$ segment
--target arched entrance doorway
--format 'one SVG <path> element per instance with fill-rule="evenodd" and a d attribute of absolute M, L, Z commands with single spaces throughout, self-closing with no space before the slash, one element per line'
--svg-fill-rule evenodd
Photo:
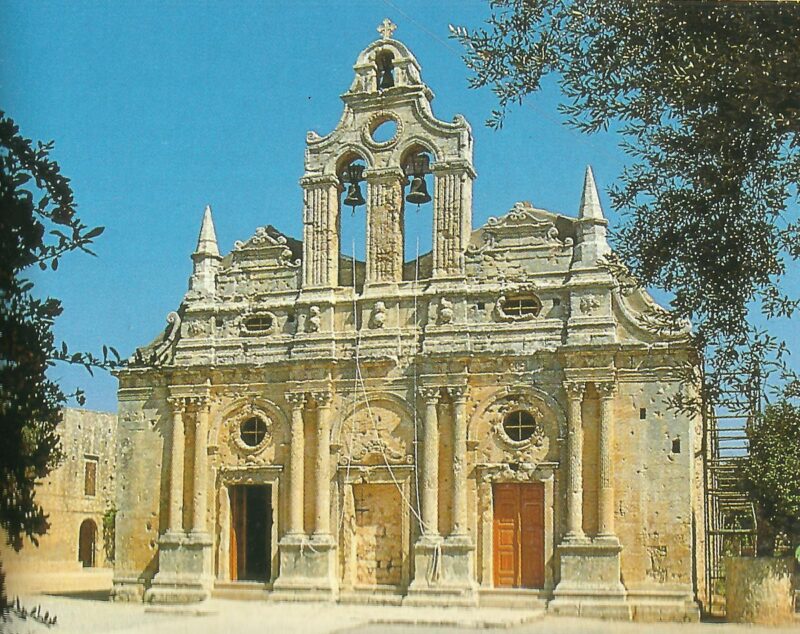
<path fill-rule="evenodd" d="M 81 523 L 79 533 L 79 545 L 78 558 L 84 567 L 95 567 L 95 558 L 97 527 L 95 523 L 92 519 L 86 519 Z"/>

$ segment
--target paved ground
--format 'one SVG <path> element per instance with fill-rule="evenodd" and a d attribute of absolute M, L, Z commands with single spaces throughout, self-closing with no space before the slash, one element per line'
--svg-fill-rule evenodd
<path fill-rule="evenodd" d="M 471 614 L 462 610 L 438 610 L 398 607 L 266 603 L 215 599 L 200 608 L 176 609 L 169 612 L 150 612 L 141 604 L 111 603 L 97 599 L 96 592 L 69 596 L 37 595 L 22 598 L 25 606 L 41 605 L 41 610 L 58 616 L 58 627 L 49 628 L 33 623 L 16 621 L 0 629 L 9 634 L 101 634 L 213 634 L 220 633 L 251 634 L 270 632 L 285 634 L 398 634 L 406 632 L 417 634 L 432 634 L 505 632 L 519 634 L 787 634 L 798 634 L 800 627 L 773 628 L 711 623 L 689 624 L 636 624 L 531 615 L 532 620 L 525 624 L 502 628 L 468 627 L 469 618 L 485 619 L 505 610 L 474 610 Z M 396 617 L 409 621 L 419 619 L 430 623 L 432 619 L 462 620 L 463 626 L 392 625 L 382 622 Z"/>
<path fill-rule="evenodd" d="M 23 590 L 21 601 L 28 609 L 40 606 L 42 611 L 58 617 L 58 626 L 48 629 L 30 619 L 0 623 L 0 631 L 4 634 L 193 634 L 265 634 L 398 634 L 405 632 L 432 634 L 507 632 L 518 634 L 743 634 L 800 634 L 800 621 L 792 627 L 772 628 L 713 623 L 687 624 L 662 624 L 624 623 L 546 616 L 542 612 L 498 609 L 442 609 L 381 606 L 262 602 L 213 599 L 201 605 L 169 608 L 127 603 L 112 603 L 107 600 L 110 577 L 105 570 L 73 575 L 39 575 L 35 578 L 10 580 L 10 595 Z M 441 622 L 450 623 L 446 627 L 432 625 Z"/>

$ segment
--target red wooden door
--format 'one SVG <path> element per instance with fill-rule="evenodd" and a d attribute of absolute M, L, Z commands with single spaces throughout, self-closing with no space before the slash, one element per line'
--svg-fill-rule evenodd
<path fill-rule="evenodd" d="M 541 483 L 521 484 L 494 484 L 494 587 L 510 587 L 539 588 L 544 586 L 544 491 Z"/>
<path fill-rule="evenodd" d="M 542 588 L 544 584 L 544 492 L 542 484 L 519 484 L 520 496 L 520 543 L 521 561 L 520 586 L 526 588 Z"/>
<path fill-rule="evenodd" d="M 513 587 L 517 586 L 519 546 L 518 540 L 519 528 L 519 496 L 514 484 L 494 484 L 494 587 Z"/>

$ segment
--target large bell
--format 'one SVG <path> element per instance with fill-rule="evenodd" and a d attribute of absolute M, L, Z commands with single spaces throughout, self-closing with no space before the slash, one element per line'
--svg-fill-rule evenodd
<path fill-rule="evenodd" d="M 344 205 L 351 206 L 354 211 L 356 206 L 364 205 L 366 202 L 361 191 L 360 184 L 357 182 L 349 182 L 348 187 L 347 194 L 343 202 Z"/>
<path fill-rule="evenodd" d="M 419 205 L 427 203 L 431 201 L 431 197 L 428 192 L 426 182 L 423 175 L 414 175 L 411 182 L 408 195 L 406 197 L 406 201 L 410 203 Z"/>
<path fill-rule="evenodd" d="M 381 69 L 380 74 L 378 86 L 381 90 L 393 87 L 394 85 L 394 80 L 392 71 L 391 67 L 385 67 Z"/>

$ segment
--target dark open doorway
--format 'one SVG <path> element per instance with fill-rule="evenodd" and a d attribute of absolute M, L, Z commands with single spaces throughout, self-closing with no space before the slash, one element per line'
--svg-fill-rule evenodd
<path fill-rule="evenodd" d="M 96 541 L 97 529 L 95 522 L 91 519 L 86 519 L 81 523 L 79 531 L 79 541 L 78 558 L 84 567 L 95 567 L 95 562 Z"/>
<path fill-rule="evenodd" d="M 272 539 L 272 525 L 273 521 L 271 485 L 237 485 L 231 487 L 230 493 L 231 507 L 231 580 L 268 581 L 271 577 Z"/>

